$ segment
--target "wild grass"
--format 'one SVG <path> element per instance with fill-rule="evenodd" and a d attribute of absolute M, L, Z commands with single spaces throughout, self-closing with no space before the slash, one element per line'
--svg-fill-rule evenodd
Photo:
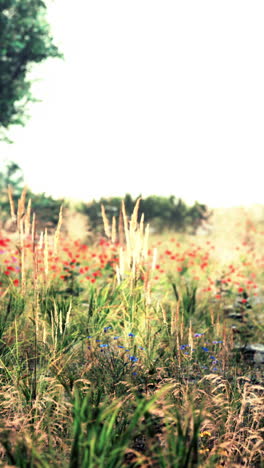
<path fill-rule="evenodd" d="M 35 231 L 35 220 L 24 191 L 17 210 L 11 201 L 12 215 L 17 221 L 17 234 L 11 239 L 3 233 L 1 238 L 0 359 L 0 447 L 0 466 L 85 468 L 152 467 L 263 467 L 264 454 L 263 431 L 264 413 L 263 364 L 245 360 L 238 348 L 250 343 L 263 343 L 262 295 L 263 291 L 262 256 L 263 238 L 260 224 L 240 218 L 241 226 L 229 226 L 230 232 L 234 233 L 235 245 L 228 239 L 228 263 L 219 258 L 219 234 L 215 233 L 199 238 L 177 235 L 160 238 L 151 237 L 143 218 L 138 220 L 138 201 L 130 221 L 123 204 L 121 221 L 107 219 L 103 209 L 102 213 L 106 234 L 92 246 L 62 235 L 63 213 L 61 209 L 59 225 L 53 236 Z M 233 321 L 226 312 L 228 306 L 240 313 L 240 320 Z"/>

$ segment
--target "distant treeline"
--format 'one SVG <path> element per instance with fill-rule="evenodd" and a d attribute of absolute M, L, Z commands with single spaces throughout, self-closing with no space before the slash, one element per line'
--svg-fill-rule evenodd
<path fill-rule="evenodd" d="M 173 196 L 167 197 L 156 196 L 152 195 L 140 200 L 138 215 L 138 222 L 144 212 L 144 223 L 150 223 L 151 228 L 157 232 L 161 232 L 167 230 L 195 233 L 202 223 L 211 217 L 206 205 L 197 202 L 192 206 L 187 206 L 185 202 L 181 199 L 177 199 Z M 96 233 L 104 233 L 101 207 L 103 204 L 110 223 L 115 216 L 118 225 L 120 217 L 122 198 L 118 197 L 111 198 L 102 198 L 98 201 L 93 201 L 89 203 L 81 203 L 76 210 L 87 217 L 88 224 L 91 230 Z M 1 214 L 1 223 L 3 227 L 10 218 L 10 207 L 7 192 L 7 186 L 12 187 L 14 201 L 16 207 L 24 186 L 23 174 L 20 167 L 15 163 L 9 162 L 0 174 L 0 192 Z M 37 229 L 42 229 L 46 226 L 52 231 L 56 226 L 58 221 L 60 206 L 63 204 L 66 208 L 70 205 L 62 199 L 56 200 L 51 197 L 44 194 L 34 194 L 31 190 L 27 190 L 26 200 L 31 199 L 32 212 L 36 212 L 37 225 Z M 125 206 L 127 215 L 131 216 L 137 199 L 142 197 L 133 198 L 129 193 L 124 198 Z"/>
<path fill-rule="evenodd" d="M 18 164 L 14 162 L 8 161 L 3 167 L 0 173 L 0 204 L 1 208 L 0 225 L 6 229 L 11 230 L 15 229 L 15 224 L 11 222 L 11 216 L 10 203 L 8 195 L 8 187 L 11 187 L 15 210 L 18 205 L 18 201 L 21 196 L 24 186 L 24 179 L 22 170 Z M 44 194 L 35 194 L 29 189 L 26 190 L 26 205 L 30 199 L 31 201 L 31 212 L 36 212 L 36 226 L 38 230 L 42 230 L 46 226 L 51 230 L 57 225 L 60 207 L 63 203 L 63 199 L 56 200 L 51 197 Z"/>
<path fill-rule="evenodd" d="M 184 232 L 188 231 L 194 234 L 198 228 L 203 222 L 208 220 L 210 216 L 206 205 L 197 202 L 192 206 L 187 206 L 185 202 L 181 199 L 177 199 L 173 196 L 166 197 L 156 196 L 152 195 L 140 200 L 138 216 L 138 222 L 143 212 L 144 214 L 144 221 L 150 224 L 153 229 L 157 232 L 161 232 L 165 230 L 171 230 Z M 94 201 L 87 204 L 83 204 L 79 210 L 89 218 L 90 227 L 94 230 L 102 229 L 102 220 L 101 205 L 104 205 L 105 211 L 110 222 L 114 216 L 118 222 L 121 208 L 122 198 L 116 197 L 110 198 L 102 198 L 98 201 Z M 135 204 L 138 197 L 133 199 L 131 195 L 127 194 L 124 199 L 127 216 L 131 216 Z"/>

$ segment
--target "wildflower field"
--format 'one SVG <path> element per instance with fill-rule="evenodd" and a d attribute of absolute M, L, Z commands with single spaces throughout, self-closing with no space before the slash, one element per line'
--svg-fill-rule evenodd
<path fill-rule="evenodd" d="M 242 210 L 231 216 L 220 216 L 211 233 L 194 236 L 175 233 L 160 236 L 150 235 L 143 218 L 138 219 L 139 200 L 129 220 L 123 204 L 119 220 L 108 220 L 102 207 L 105 235 L 86 242 L 63 235 L 63 208 L 55 234 L 35 232 L 36 218 L 23 192 L 17 208 L 11 203 L 11 211 L 18 231 L 11 234 L 0 232 L 1 273 L 0 278 L 0 466 L 90 468 L 147 467 L 161 468 L 214 467 L 264 467 L 264 374 L 264 290 L 264 223 Z"/>

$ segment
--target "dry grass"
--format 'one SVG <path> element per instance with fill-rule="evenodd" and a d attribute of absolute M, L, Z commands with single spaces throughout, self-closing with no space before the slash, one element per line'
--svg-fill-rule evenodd
<path fill-rule="evenodd" d="M 138 217 L 139 199 L 129 221 L 123 204 L 122 211 L 122 224 L 115 219 L 108 220 L 103 207 L 102 214 L 107 240 L 85 249 L 83 257 L 76 238 L 80 239 L 80 231 L 73 234 L 73 227 L 77 228 L 78 220 L 73 215 L 61 212 L 56 233 L 51 237 L 46 231 L 37 237 L 34 217 L 23 193 L 16 213 L 10 197 L 13 216 L 17 215 L 17 242 L 21 284 L 17 290 L 11 283 L 1 296 L 0 344 L 1 350 L 0 362 L 1 454 L 2 466 L 63 466 L 73 468 L 76 459 L 88 458 L 87 446 L 94 447 L 96 454 L 89 465 L 78 464 L 82 468 L 96 466 L 101 468 L 112 460 L 116 467 L 133 466 L 132 461 L 137 459 L 142 467 L 246 467 L 262 468 L 264 458 L 263 428 L 264 416 L 263 371 L 261 365 L 251 365 L 233 358 L 232 351 L 236 338 L 223 312 L 226 296 L 217 301 L 200 288 L 192 303 L 192 283 L 187 273 L 174 275 L 175 291 L 165 276 L 159 284 L 155 283 L 155 274 L 163 257 L 155 240 L 149 239 L 149 228 Z M 245 252 L 234 250 L 245 242 L 246 255 L 260 283 L 262 276 L 258 266 L 254 268 L 254 256 L 263 243 L 260 232 L 260 220 L 238 211 L 237 218 L 219 212 L 214 221 L 215 230 L 207 237 L 216 247 L 210 258 L 210 274 L 219 275 L 229 262 L 239 265 Z M 89 268 L 99 258 L 102 276 L 75 295 L 73 286 L 82 273 L 89 252 Z M 67 282 L 53 275 L 60 262 L 77 275 L 69 274 Z M 195 240 L 188 236 L 184 239 L 179 236 L 177 250 L 182 254 Z M 119 260 L 111 265 L 102 262 L 110 250 Z M 61 231 L 63 225 L 71 230 L 72 240 L 65 241 Z M 118 445 L 121 460 L 112 458 Z M 79 228 L 86 236 L 88 228 L 80 222 Z M 202 271 L 200 282 L 207 280 L 207 272 Z M 226 224 L 233 235 L 226 237 Z M 238 273 L 251 267 L 243 264 Z M 29 465 L 21 464 L 23 456 Z M 76 266 L 78 254 L 80 266 Z M 212 344 L 217 339 L 221 344 Z"/>

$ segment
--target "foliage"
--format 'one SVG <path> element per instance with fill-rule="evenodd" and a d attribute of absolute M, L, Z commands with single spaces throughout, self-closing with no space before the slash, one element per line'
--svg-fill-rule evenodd
<path fill-rule="evenodd" d="M 208 220 L 210 216 L 205 205 L 196 202 L 193 206 L 189 207 L 180 199 L 176 200 L 174 196 L 167 197 L 155 196 L 150 196 L 141 200 L 139 206 L 138 217 L 139 221 L 144 212 L 144 222 L 151 223 L 151 227 L 157 232 L 162 232 L 166 230 L 186 231 L 190 231 L 194 233 L 204 220 Z M 102 230 L 102 224 L 101 205 L 104 205 L 107 217 L 111 220 L 113 216 L 118 218 L 120 214 L 121 203 L 122 199 L 117 196 L 112 198 L 102 198 L 98 201 L 94 201 L 88 204 L 83 204 L 80 209 L 84 214 L 88 216 L 91 227 L 95 230 Z M 124 199 L 127 215 L 131 216 L 136 200 L 131 197 L 128 193 Z"/>
<path fill-rule="evenodd" d="M 139 220 L 144 212 L 144 221 L 152 226 L 156 231 L 161 232 L 167 229 L 181 231 L 186 231 L 190 230 L 194 233 L 203 221 L 208 219 L 210 216 L 205 205 L 196 202 L 192 207 L 188 207 L 180 198 L 177 202 L 174 196 L 168 197 L 150 196 L 140 201 L 138 215 Z M 2 219 L 7 219 L 10 214 L 10 209 L 7 188 L 10 184 L 12 188 L 14 201 L 17 205 L 17 203 L 23 189 L 23 183 L 24 179 L 22 170 L 18 164 L 9 160 L 0 173 L 0 187 L 2 215 Z M 103 232 L 101 205 L 104 205 L 107 217 L 111 220 L 113 216 L 117 219 L 120 215 L 121 203 L 121 198 L 116 197 L 108 199 L 102 198 L 98 202 L 94 201 L 88 204 L 83 203 L 76 209 L 88 217 L 91 228 L 95 231 Z M 48 224 L 51 229 L 55 227 L 58 221 L 58 216 L 60 207 L 64 202 L 64 206 L 69 205 L 62 200 L 56 200 L 51 197 L 44 194 L 36 194 L 29 190 L 27 190 L 28 197 L 31 198 L 33 211 L 38 213 L 38 227 L 39 229 Z M 131 195 L 127 194 L 124 199 L 127 215 L 131 216 L 135 203 Z"/>
<path fill-rule="evenodd" d="M 10 218 L 10 204 L 8 194 L 8 186 L 10 186 L 12 190 L 12 196 L 16 207 L 24 187 L 24 176 L 21 167 L 16 162 L 8 161 L 3 166 L 3 168 L 0 173 L 0 188 L 1 216 L 2 223 Z M 61 198 L 56 200 L 44 193 L 40 194 L 35 194 L 29 189 L 27 189 L 27 197 L 31 199 L 32 207 L 33 211 L 38 213 L 37 226 L 37 230 L 42 230 L 46 226 L 52 228 L 57 226 L 60 208 L 61 205 L 68 206 Z"/>
<path fill-rule="evenodd" d="M 40 194 L 36 194 L 30 191 L 29 190 L 28 197 L 31 199 L 33 212 L 38 213 L 37 223 L 36 221 L 38 231 L 39 230 L 43 230 L 46 225 L 52 232 L 56 226 L 58 222 L 59 217 L 59 213 L 61 205 L 65 207 L 67 206 L 67 202 L 62 199 L 55 199 L 51 196 L 48 196 L 44 193 Z"/>
<path fill-rule="evenodd" d="M 25 113 L 27 102 L 35 102 L 30 90 L 31 83 L 27 79 L 27 75 L 32 65 L 43 61 L 50 57 L 59 58 L 63 57 L 56 46 L 53 43 L 48 24 L 45 18 L 46 6 L 43 0 L 0 0 L 0 42 L 1 46 L 0 53 L 0 129 L 4 131 L 12 125 L 25 125 L 26 117 Z M 4 140 L 8 141 L 7 136 Z"/>
<path fill-rule="evenodd" d="M 13 195 L 16 197 L 20 196 L 23 189 L 24 183 L 24 179 L 23 172 L 19 165 L 13 161 L 9 161 L 4 164 L 3 168 L 0 173 L 0 190 L 1 192 L 6 191 L 9 185 L 12 186 L 13 190 Z"/>

